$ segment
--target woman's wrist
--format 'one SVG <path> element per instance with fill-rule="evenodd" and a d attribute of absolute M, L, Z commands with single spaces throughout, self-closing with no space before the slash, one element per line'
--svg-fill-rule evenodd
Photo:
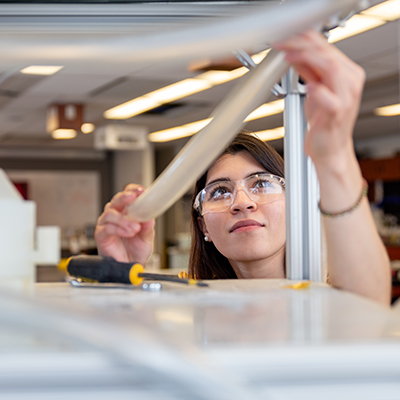
<path fill-rule="evenodd" d="M 367 196 L 368 192 L 368 184 L 366 180 L 364 178 L 363 183 L 363 187 L 359 197 L 358 198 L 356 202 L 347 208 L 339 211 L 333 211 L 333 212 L 326 210 L 321 206 L 321 202 L 319 202 L 319 208 L 322 215 L 327 218 L 337 218 L 344 217 L 350 214 L 356 210 L 360 205 L 363 199 Z"/>
<path fill-rule="evenodd" d="M 354 153 L 340 157 L 336 157 L 330 160 L 328 159 L 323 162 L 315 164 L 320 186 L 320 207 L 328 213 L 336 214 L 351 208 L 359 199 L 364 187 L 364 182 L 359 165 Z"/>

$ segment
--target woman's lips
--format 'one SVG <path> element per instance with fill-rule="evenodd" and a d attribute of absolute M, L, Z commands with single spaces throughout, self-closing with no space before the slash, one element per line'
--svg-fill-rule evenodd
<path fill-rule="evenodd" d="M 265 226 L 264 225 L 254 220 L 242 220 L 244 221 L 240 221 L 233 225 L 231 229 L 230 228 L 230 233 L 231 233 L 235 231 L 246 231 L 255 229 L 261 227 Z"/>

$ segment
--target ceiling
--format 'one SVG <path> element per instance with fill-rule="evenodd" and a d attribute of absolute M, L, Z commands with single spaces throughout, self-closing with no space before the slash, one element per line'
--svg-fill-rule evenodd
<path fill-rule="evenodd" d="M 217 48 L 207 54 L 207 48 L 197 53 L 178 54 L 178 49 L 164 47 L 141 58 L 140 40 L 147 37 L 168 37 L 182 30 L 237 18 L 249 12 L 253 13 L 269 1 L 223 2 L 159 2 L 104 4 L 85 2 L 87 4 L 36 4 L 25 0 L 24 4 L 0 2 L 0 38 L 3 48 L 0 60 L 0 148 L 8 149 L 14 147 L 93 148 L 93 134 L 83 135 L 69 141 L 55 141 L 46 132 L 46 109 L 50 103 L 83 103 L 85 107 L 85 120 L 99 126 L 112 123 L 146 126 L 150 132 L 206 118 L 236 83 L 230 82 L 175 102 L 175 106 L 157 113 L 151 112 L 118 122 L 103 119 L 103 112 L 116 105 L 164 86 L 196 74 L 188 70 L 188 65 L 211 55 L 215 59 L 231 56 L 228 50 L 218 53 Z M 371 111 L 376 107 L 399 102 L 399 21 L 394 21 L 354 37 L 338 42 L 337 46 L 366 70 L 367 80 L 359 119 L 354 132 L 357 141 L 399 135 L 399 117 L 376 117 Z M 62 70 L 51 76 L 23 75 L 18 71 L 22 68 L 36 63 L 65 66 Z M 282 126 L 282 116 L 278 115 L 247 123 L 246 128 L 255 131 Z M 261 50 L 264 44 L 256 41 L 248 51 Z M 282 141 L 275 141 L 276 148 L 282 147 Z M 174 143 L 181 146 L 185 139 Z M 138 47 L 132 47 L 132 43 L 139 43 Z"/>

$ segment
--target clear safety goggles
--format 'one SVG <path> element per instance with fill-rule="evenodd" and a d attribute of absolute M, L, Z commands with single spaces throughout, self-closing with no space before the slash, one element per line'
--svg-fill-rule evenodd
<path fill-rule="evenodd" d="M 217 181 L 207 186 L 197 194 L 193 207 L 202 216 L 208 213 L 214 213 L 223 212 L 229 209 L 233 204 L 239 190 L 243 190 L 251 200 L 258 204 L 265 204 L 282 197 L 284 193 L 285 179 L 268 173 L 259 173 L 250 176 L 242 180 L 236 181 Z"/>

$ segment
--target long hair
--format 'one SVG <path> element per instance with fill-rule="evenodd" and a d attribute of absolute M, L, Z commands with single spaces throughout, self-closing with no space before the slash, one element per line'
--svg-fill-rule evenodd
<path fill-rule="evenodd" d="M 199 279 L 236 279 L 237 277 L 227 258 L 218 251 L 212 242 L 206 242 L 198 223 L 198 217 L 202 218 L 193 207 L 194 201 L 196 196 L 205 186 L 208 171 L 206 171 L 202 177 L 196 182 L 194 194 L 192 199 L 191 218 L 191 231 L 192 239 L 189 263 L 189 276 Z M 245 133 L 239 133 L 232 143 L 226 149 L 221 155 L 235 155 L 240 152 L 246 151 L 264 168 L 269 172 L 280 177 L 284 177 L 284 163 L 282 157 L 270 146 L 251 134 Z"/>

